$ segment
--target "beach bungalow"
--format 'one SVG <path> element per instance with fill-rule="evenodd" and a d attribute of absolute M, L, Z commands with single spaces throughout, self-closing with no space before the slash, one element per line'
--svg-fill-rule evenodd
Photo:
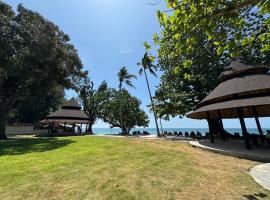
<path fill-rule="evenodd" d="M 220 84 L 206 97 L 201 101 L 197 109 L 189 114 L 188 117 L 194 119 L 207 119 L 212 142 L 214 142 L 214 130 L 211 120 L 215 120 L 219 122 L 221 127 L 223 128 L 222 119 L 239 118 L 246 147 L 246 148 L 251 149 L 250 137 L 245 124 L 244 118 L 255 118 L 258 130 L 262 137 L 263 133 L 259 120 L 259 117 L 270 117 L 270 79 L 269 68 L 265 66 L 252 65 L 240 58 L 234 58 L 226 70 L 220 76 Z"/>
<path fill-rule="evenodd" d="M 82 126 L 85 125 L 87 126 L 89 123 L 88 117 L 86 113 L 82 110 L 82 108 L 76 100 L 77 99 L 73 98 L 68 101 L 66 101 L 60 109 L 53 113 L 49 115 L 46 119 L 42 121 L 48 124 L 48 134 L 53 135 L 51 134 L 56 133 L 58 135 L 70 133 L 75 133 L 75 129 L 77 126 L 78 132 L 82 133 Z M 85 133 L 86 131 L 87 133 L 87 127 L 86 129 Z"/>

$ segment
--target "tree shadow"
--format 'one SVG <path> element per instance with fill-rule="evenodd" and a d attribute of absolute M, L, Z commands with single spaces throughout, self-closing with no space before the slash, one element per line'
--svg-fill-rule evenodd
<path fill-rule="evenodd" d="M 267 197 L 267 195 L 263 193 L 259 192 L 260 193 L 256 193 L 251 195 L 242 195 L 248 200 L 259 200 Z"/>
<path fill-rule="evenodd" d="M 60 140 L 56 138 L 18 138 L 14 139 L 9 139 L 5 141 L 1 141 L 0 144 L 0 156 L 5 155 L 18 155 L 35 152 L 43 152 L 52 150 L 64 147 L 75 142 L 71 140 L 67 139 L 62 139 Z"/>

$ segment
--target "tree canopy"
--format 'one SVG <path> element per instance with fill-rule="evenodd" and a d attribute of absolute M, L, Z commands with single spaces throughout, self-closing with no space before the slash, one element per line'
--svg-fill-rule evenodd
<path fill-rule="evenodd" d="M 102 104 L 106 99 L 107 97 L 106 92 L 108 88 L 107 84 L 104 80 L 101 84 L 96 90 L 94 87 L 94 83 L 89 79 L 85 79 L 85 83 L 83 84 L 81 88 L 79 97 L 82 103 L 85 113 L 88 115 L 89 119 L 89 130 L 88 128 L 89 133 L 93 133 L 92 128 L 92 127 L 98 118 L 100 118 L 100 112 L 102 105 Z"/>
<path fill-rule="evenodd" d="M 126 90 L 122 88 L 122 93 L 120 96 L 118 90 L 111 88 L 104 89 L 104 86 L 103 91 L 99 95 L 100 106 L 99 107 L 99 118 L 105 122 L 110 124 L 112 128 L 117 127 L 122 129 L 122 133 L 127 134 L 131 131 L 130 130 L 136 126 L 142 127 L 147 127 L 149 122 L 147 114 L 140 108 L 141 102 L 140 100 L 133 96 Z M 122 113 L 119 112 L 120 106 Z"/>
<path fill-rule="evenodd" d="M 182 116 L 196 107 L 199 102 L 218 84 L 218 76 L 224 68 L 231 57 L 241 56 L 251 62 L 266 64 L 270 64 L 270 14 L 270 1 L 248 0 L 233 1 L 225 0 L 212 1 L 204 0 L 193 1 L 189 0 L 167 0 L 168 10 L 162 11 L 158 11 L 157 14 L 162 30 L 160 35 L 155 34 L 153 37 L 155 43 L 158 47 L 158 65 L 163 72 L 161 79 L 161 83 L 156 93 L 155 99 L 157 103 L 157 109 L 160 115 L 164 116 L 168 119 L 170 115 L 175 116 L 179 115 Z"/>
<path fill-rule="evenodd" d="M 73 45 L 69 43 L 69 36 L 60 30 L 58 26 L 47 20 L 37 13 L 25 8 L 20 4 L 17 13 L 13 12 L 12 8 L 1 1 L 0 4 L 0 76 L 0 130 L 1 138 L 5 138 L 5 125 L 10 112 L 21 98 L 30 97 L 38 90 L 43 91 L 45 96 L 53 87 L 60 86 L 67 88 L 75 88 L 82 79 L 86 77 L 87 73 L 82 70 L 82 64 L 76 50 Z"/>

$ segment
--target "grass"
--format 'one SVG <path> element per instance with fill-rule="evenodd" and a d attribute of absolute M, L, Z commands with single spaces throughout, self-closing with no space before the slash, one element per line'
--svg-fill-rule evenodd
<path fill-rule="evenodd" d="M 248 170 L 257 163 L 249 161 L 202 151 L 182 142 L 174 142 L 119 138 L 91 137 L 86 136 L 82 137 L 48 138 L 23 138 L 0 142 L 0 199 L 10 200 L 21 199 L 120 199 L 128 200 L 137 199 L 188 199 L 208 199 L 270 199 L 270 193 L 255 183 L 248 174 Z"/>

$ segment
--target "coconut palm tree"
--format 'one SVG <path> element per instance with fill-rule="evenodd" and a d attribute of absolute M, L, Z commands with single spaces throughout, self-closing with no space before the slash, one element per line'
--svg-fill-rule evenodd
<path fill-rule="evenodd" d="M 156 78 L 157 76 L 155 72 L 157 68 L 153 63 L 154 61 L 154 57 L 150 55 L 146 52 L 140 63 L 137 63 L 138 66 L 141 67 L 139 71 L 140 76 L 141 75 L 144 74 L 146 81 L 150 98 L 155 121 L 157 132 L 157 136 L 160 137 L 161 137 L 159 130 L 157 119 L 157 118 L 154 101 L 153 100 L 150 88 L 147 74 L 146 70 L 148 70 L 152 76 L 153 74 Z"/>
<path fill-rule="evenodd" d="M 132 82 L 132 79 L 136 79 L 136 76 L 132 74 L 129 73 L 126 67 L 122 67 L 117 74 L 119 82 L 119 97 L 122 93 L 123 84 L 126 84 L 127 86 L 135 88 Z M 123 132 L 123 121 L 121 105 L 120 106 L 120 117 L 122 129 Z M 124 134 L 126 134 L 125 132 Z"/>
<path fill-rule="evenodd" d="M 122 67 L 122 69 L 121 67 L 117 75 L 118 76 L 119 84 L 119 91 L 121 91 L 123 86 L 123 83 L 127 85 L 128 86 L 135 88 L 131 80 L 132 79 L 136 79 L 136 76 L 132 74 L 129 73 L 126 67 Z"/>

